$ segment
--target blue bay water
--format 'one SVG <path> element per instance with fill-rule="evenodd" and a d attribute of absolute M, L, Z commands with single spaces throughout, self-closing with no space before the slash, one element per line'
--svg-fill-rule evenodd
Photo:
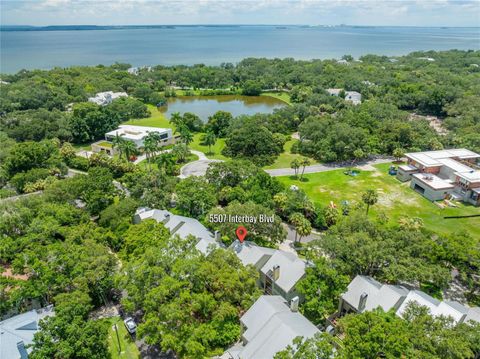
<path fill-rule="evenodd" d="M 392 56 L 406 54 L 416 50 L 480 49 L 480 28 L 428 28 L 406 27 L 309 27 L 289 26 L 282 28 L 271 26 L 229 26 L 213 27 L 203 26 L 191 27 L 178 26 L 174 28 L 119 29 L 103 30 L 37 31 L 0 31 L 0 72 L 12 73 L 22 69 L 48 69 L 56 66 L 63 67 L 78 65 L 107 65 L 117 62 L 129 63 L 135 66 L 150 65 L 199 64 L 217 65 L 223 62 L 235 63 L 246 57 L 258 57 L 277 58 L 292 57 L 297 59 L 328 58 L 339 58 L 346 53 L 356 57 L 367 54 L 375 54 Z"/>

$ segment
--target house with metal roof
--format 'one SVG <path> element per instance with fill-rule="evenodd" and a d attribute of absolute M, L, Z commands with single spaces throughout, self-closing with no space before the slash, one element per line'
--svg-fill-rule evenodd
<path fill-rule="evenodd" d="M 332 315 L 327 321 L 327 326 L 335 326 L 337 318 L 341 317 L 349 313 L 360 313 L 380 308 L 386 311 L 393 310 L 399 317 L 403 318 L 406 308 L 412 303 L 423 306 L 428 308 L 431 316 L 440 316 L 451 317 L 455 323 L 465 323 L 469 321 L 475 321 L 480 323 L 480 308 L 476 307 L 472 308 L 455 301 L 440 301 L 421 291 L 408 289 L 404 286 L 396 285 L 383 284 L 368 276 L 357 275 L 348 286 L 346 292 L 341 295 L 339 302 L 338 312 Z"/>
<path fill-rule="evenodd" d="M 28 358 L 28 354 L 31 350 L 26 347 L 31 344 L 32 344 L 34 335 L 39 329 L 39 321 L 45 318 L 54 315 L 54 310 L 52 305 L 41 309 L 34 310 L 11 317 L 0 322 L 0 359 L 24 359 Z"/>
<path fill-rule="evenodd" d="M 247 241 L 241 242 L 237 240 L 232 243 L 230 247 L 241 261 L 244 266 L 253 265 L 258 271 L 262 268 L 273 255 L 276 251 L 275 249 L 271 248 L 262 247 L 257 245 L 253 242 Z"/>
<path fill-rule="evenodd" d="M 207 254 L 214 248 L 222 247 L 223 245 L 218 241 L 219 233 L 213 234 L 197 220 L 193 218 L 177 215 L 165 210 L 142 208 L 137 209 L 134 218 L 134 223 L 139 223 L 144 220 L 151 219 L 163 224 L 169 231 L 172 236 L 179 236 L 182 240 L 191 235 L 199 240 L 195 246 L 202 253 Z"/>
<path fill-rule="evenodd" d="M 476 205 L 480 205 L 480 167 L 478 163 L 480 159 L 480 155 L 467 149 L 451 149 L 445 150 L 409 153 L 405 154 L 407 161 L 406 165 L 399 166 L 397 177 L 400 181 L 405 182 L 411 180 L 410 187 L 428 199 L 432 201 L 442 200 L 446 198 L 458 199 Z"/>
<path fill-rule="evenodd" d="M 314 325 L 298 312 L 298 300 L 294 299 L 289 306 L 287 301 L 280 296 L 263 295 L 258 299 L 240 319 L 243 330 L 241 342 L 235 345 L 226 351 L 221 359 L 248 359 L 273 358 L 275 354 L 292 344 L 296 337 L 310 338 L 320 331 Z"/>
<path fill-rule="evenodd" d="M 296 254 L 279 250 L 276 250 L 274 254 L 267 261 L 260 270 L 260 282 L 265 294 L 276 295 L 280 295 L 288 301 L 289 301 L 298 296 L 302 301 L 302 297 L 298 292 L 296 288 L 297 283 L 305 276 L 307 266 L 307 262 L 304 260 L 299 258 Z"/>

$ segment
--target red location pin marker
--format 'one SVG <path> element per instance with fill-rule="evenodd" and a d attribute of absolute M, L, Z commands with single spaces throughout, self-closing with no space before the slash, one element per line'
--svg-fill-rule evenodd
<path fill-rule="evenodd" d="M 239 226 L 236 230 L 236 234 L 241 243 L 243 243 L 244 240 L 247 235 L 247 229 L 243 226 Z"/>

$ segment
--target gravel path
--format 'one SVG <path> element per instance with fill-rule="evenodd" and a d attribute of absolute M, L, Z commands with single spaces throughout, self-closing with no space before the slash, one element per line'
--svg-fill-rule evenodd
<path fill-rule="evenodd" d="M 315 164 L 317 165 L 306 166 L 304 174 L 317 173 L 335 170 L 340 169 L 346 169 L 353 166 L 344 164 Z M 295 174 L 295 171 L 291 168 L 283 168 L 281 169 L 269 169 L 264 171 L 268 173 L 272 176 L 291 176 Z M 357 162 L 354 167 L 369 165 L 373 165 L 392 162 L 392 159 L 377 159 L 369 161 Z M 302 170 L 300 167 L 300 174 Z"/>

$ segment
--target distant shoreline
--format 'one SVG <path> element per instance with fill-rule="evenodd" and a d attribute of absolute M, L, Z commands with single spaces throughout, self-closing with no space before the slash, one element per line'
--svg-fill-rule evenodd
<path fill-rule="evenodd" d="M 309 25 L 287 24 L 221 24 L 217 25 L 213 24 L 190 24 L 186 25 L 56 25 L 42 26 L 20 25 L 0 25 L 0 31 L 10 32 L 11 31 L 82 31 L 105 30 L 129 30 L 152 29 L 164 29 L 187 28 L 203 27 L 208 28 L 257 27 L 262 27 L 315 28 L 363 28 L 367 29 L 380 28 L 411 28 L 434 29 L 480 29 L 480 27 L 470 26 L 458 26 L 454 27 L 450 26 L 386 26 L 356 25 Z"/>

